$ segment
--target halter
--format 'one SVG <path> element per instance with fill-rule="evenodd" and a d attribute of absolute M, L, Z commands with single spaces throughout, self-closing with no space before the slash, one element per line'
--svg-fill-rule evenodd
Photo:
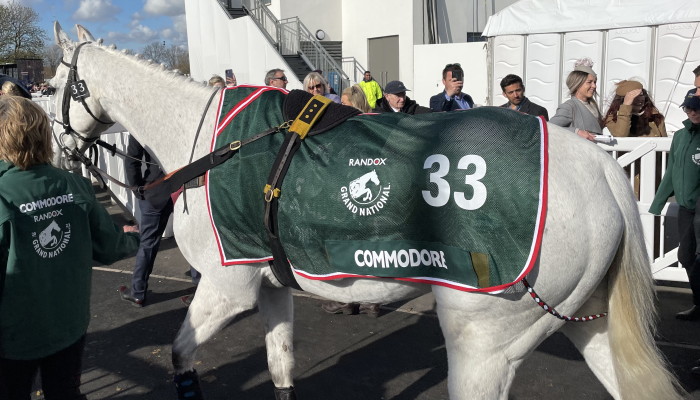
<path fill-rule="evenodd" d="M 101 140 L 97 137 L 89 138 L 79 133 L 72 128 L 69 115 L 71 99 L 80 102 L 88 114 L 97 122 L 104 125 L 113 125 L 115 121 L 105 121 L 95 116 L 85 101 L 90 95 L 87 85 L 78 75 L 77 62 L 81 47 L 92 42 L 83 42 L 78 45 L 73 54 L 70 65 L 62 59 L 61 63 L 69 68 L 69 72 L 63 93 L 62 104 L 62 121 L 54 120 L 63 126 L 64 132 L 57 137 L 54 133 L 54 139 L 63 153 L 71 160 L 76 160 L 82 163 L 99 182 L 102 187 L 106 187 L 104 176 L 119 186 L 132 190 L 137 188 L 128 185 L 111 176 L 96 166 L 98 153 L 93 149 L 95 144 L 99 145 L 108 149 L 112 155 L 117 154 L 127 158 L 134 158 L 117 150 L 115 145 L 111 145 Z M 64 142 L 64 136 L 71 136 L 75 140 L 80 140 L 83 144 L 70 149 Z M 91 156 L 86 156 L 82 153 L 89 149 Z"/>
<path fill-rule="evenodd" d="M 66 63 L 62 58 L 61 63 L 69 68 L 69 72 L 63 93 L 62 104 L 62 122 L 54 118 L 54 122 L 60 123 L 64 127 L 64 132 L 57 138 L 54 133 L 54 139 L 63 153 L 66 155 L 69 160 L 76 160 L 84 164 L 100 183 L 104 187 L 105 183 L 100 174 L 92 170 L 97 160 L 97 152 L 93 153 L 94 162 L 88 157 L 82 154 L 96 142 L 98 138 L 89 138 L 80 134 L 71 127 L 69 114 L 70 108 L 70 99 L 80 102 L 91 117 L 96 121 L 104 125 L 112 125 L 115 121 L 104 121 L 95 116 L 87 104 L 85 100 L 90 94 L 85 81 L 80 79 L 77 69 L 77 59 L 81 49 L 85 45 L 92 42 L 83 42 L 78 45 L 75 50 L 70 64 Z M 70 148 L 64 143 L 64 136 L 70 136 L 77 140 L 81 141 L 82 145 Z"/>
<path fill-rule="evenodd" d="M 119 186 L 132 191 L 143 193 L 145 187 L 131 186 L 111 176 L 105 171 L 97 167 L 97 154 L 94 145 L 98 145 L 108 150 L 113 157 L 116 153 L 125 158 L 136 160 L 149 165 L 158 165 L 158 164 L 137 159 L 116 149 L 116 145 L 112 145 L 101 140 L 97 137 L 90 138 L 80 134 L 71 127 L 69 114 L 70 106 L 70 98 L 81 103 L 87 112 L 95 121 L 104 125 L 113 125 L 114 121 L 104 121 L 95 116 L 85 101 L 90 95 L 86 82 L 79 77 L 77 69 L 77 59 L 82 46 L 92 42 L 81 42 L 75 49 L 70 64 L 66 63 L 62 58 L 61 63 L 69 68 L 68 76 L 63 94 L 62 111 L 63 123 L 54 118 L 54 122 L 60 123 L 64 128 L 64 132 L 57 138 L 54 132 L 54 139 L 63 153 L 70 159 L 80 161 L 86 168 L 98 181 L 101 187 L 106 188 L 104 177 Z M 211 95 L 206 105 L 197 129 L 190 159 L 191 163 L 196 142 L 203 124 L 204 119 L 214 97 L 220 90 L 214 90 Z M 70 148 L 63 142 L 66 135 L 82 141 L 83 145 Z M 90 149 L 93 160 L 82 153 Z M 160 183 L 151 183 L 150 188 Z"/>

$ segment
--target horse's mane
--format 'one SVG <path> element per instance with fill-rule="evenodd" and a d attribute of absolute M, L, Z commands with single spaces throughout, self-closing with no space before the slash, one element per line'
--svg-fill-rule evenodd
<path fill-rule="evenodd" d="M 143 68 L 149 73 L 157 74 L 166 79 L 166 84 L 182 88 L 183 91 L 189 89 L 193 91 L 198 90 L 209 92 L 211 88 L 204 83 L 196 81 L 189 76 L 184 75 L 178 69 L 169 70 L 162 64 L 155 63 L 151 60 L 144 59 L 140 54 L 128 54 L 125 50 L 119 51 L 115 45 L 102 45 L 102 39 L 92 42 L 93 46 L 102 50 L 121 59 L 132 63 L 138 67 Z"/>

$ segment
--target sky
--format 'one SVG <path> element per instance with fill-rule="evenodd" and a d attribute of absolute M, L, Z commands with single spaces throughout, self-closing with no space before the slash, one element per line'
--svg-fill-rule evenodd
<path fill-rule="evenodd" d="M 14 0 L 19 4 L 33 8 L 39 15 L 41 28 L 45 30 L 49 39 L 53 44 L 53 22 L 58 21 L 64 30 L 73 40 L 77 40 L 75 25 L 80 24 L 93 34 L 96 39 L 103 38 L 106 45 L 114 44 L 119 49 L 129 49 L 139 53 L 146 45 L 156 42 L 165 42 L 166 48 L 172 45 L 187 46 L 184 0 Z M 13 0 L 0 0 L 0 4 L 7 4 Z"/>

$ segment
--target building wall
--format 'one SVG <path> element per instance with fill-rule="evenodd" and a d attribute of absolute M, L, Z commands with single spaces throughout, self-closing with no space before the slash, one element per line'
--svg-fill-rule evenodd
<path fill-rule="evenodd" d="M 416 78 L 413 85 L 409 87 L 413 92 L 408 95 L 422 106 L 429 106 L 430 97 L 444 90 L 442 82 L 442 69 L 449 63 L 460 63 L 465 71 L 463 92 L 471 95 L 476 105 L 486 105 L 488 92 L 488 73 L 486 61 L 487 50 L 483 41 L 473 43 L 460 43 L 429 45 L 415 45 L 414 50 L 414 71 Z"/>
<path fill-rule="evenodd" d="M 230 67 L 233 71 L 239 84 L 251 84 L 262 85 L 265 74 L 268 70 L 275 68 L 290 69 L 285 61 L 268 41 L 250 17 L 246 17 L 230 20 L 225 12 L 215 1 L 193 0 L 186 0 L 186 16 L 188 28 L 188 43 L 192 78 L 199 81 L 207 81 L 213 73 L 224 76 L 224 71 Z M 299 89 L 303 86 L 292 73 L 286 73 L 289 80 L 287 89 Z"/>
<path fill-rule="evenodd" d="M 301 21 L 309 30 L 313 35 L 318 29 L 322 29 L 326 34 L 325 40 L 334 41 L 338 41 L 342 40 L 342 0 L 305 0 L 303 1 L 286 1 L 281 3 L 280 8 L 280 14 L 281 18 L 287 18 L 297 16 Z"/>
<path fill-rule="evenodd" d="M 439 43 L 460 43 L 467 42 L 467 32 L 482 32 L 485 27 L 489 16 L 516 2 L 518 0 L 435 0 L 437 10 Z"/>
<path fill-rule="evenodd" d="M 414 8 L 421 0 L 411 2 L 409 7 L 406 0 L 386 0 L 379 2 L 371 0 L 342 0 L 343 28 L 343 56 L 354 56 L 365 69 L 371 69 L 368 59 L 368 39 L 395 35 L 399 36 L 399 50 L 400 80 L 410 87 L 414 82 L 413 64 L 414 56 L 413 52 L 414 36 Z M 392 22 L 387 21 L 389 15 Z"/>

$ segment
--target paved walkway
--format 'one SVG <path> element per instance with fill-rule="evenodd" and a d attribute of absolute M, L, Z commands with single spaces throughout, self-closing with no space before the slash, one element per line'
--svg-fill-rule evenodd
<path fill-rule="evenodd" d="M 320 300 L 301 292 L 295 292 L 295 350 L 296 358 L 295 383 L 300 400 L 333 399 L 417 399 L 430 400 L 447 399 L 446 376 L 447 367 L 446 352 L 430 294 L 408 303 L 387 306 L 380 317 L 329 315 L 320 310 Z M 189 268 L 171 238 L 163 242 L 150 283 L 149 305 L 140 309 L 120 300 L 117 291 L 118 286 L 129 282 L 133 259 L 125 260 L 108 267 L 95 267 L 93 279 L 92 312 L 84 363 L 83 388 L 89 399 L 152 400 L 170 400 L 175 398 L 171 375 L 171 344 L 187 310 L 179 297 L 191 293 L 193 289 L 185 273 Z M 199 349 L 197 366 L 207 398 L 212 400 L 245 399 L 273 399 L 273 388 L 267 370 L 262 327 L 253 310 L 242 315 Z M 585 364 L 581 357 L 564 336 L 555 334 L 544 342 L 518 371 L 510 395 L 512 400 L 584 399 L 606 399 L 610 397 Z M 673 317 L 674 313 L 685 308 L 691 300 L 688 288 L 659 286 L 661 320 L 658 343 L 693 399 L 700 399 L 700 380 L 696 380 L 686 371 L 700 356 L 700 322 L 681 322 Z M 123 219 L 116 207 L 110 207 L 117 222 L 122 223 Z"/>

